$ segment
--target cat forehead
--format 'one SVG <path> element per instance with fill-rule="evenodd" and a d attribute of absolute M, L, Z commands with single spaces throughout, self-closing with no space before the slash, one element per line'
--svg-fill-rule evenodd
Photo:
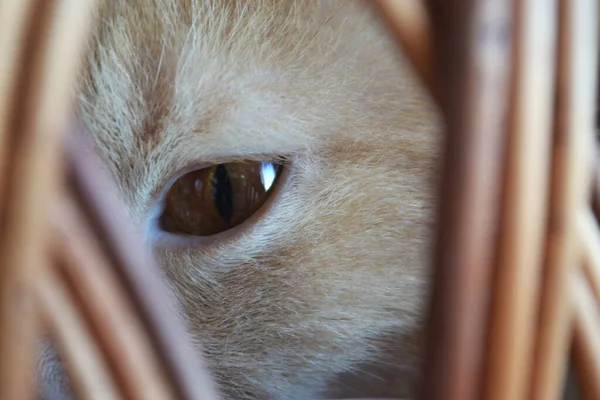
<path fill-rule="evenodd" d="M 122 186 L 135 189 L 136 193 L 150 192 L 160 180 L 193 163 L 212 160 L 216 157 L 263 153 L 286 153 L 305 147 L 328 132 L 340 131 L 341 125 L 350 123 L 346 115 L 361 104 L 361 95 L 374 73 L 365 69 L 363 64 L 374 65 L 377 60 L 361 63 L 340 59 L 340 54 L 348 54 L 355 59 L 362 56 L 356 48 L 371 49 L 370 54 L 361 54 L 366 59 L 375 55 L 381 38 L 369 36 L 362 25 L 368 18 L 356 2 L 276 1 L 220 1 L 108 0 L 100 13 L 100 23 L 93 40 L 79 94 L 80 115 Z M 371 40 L 373 46 L 359 44 Z"/>

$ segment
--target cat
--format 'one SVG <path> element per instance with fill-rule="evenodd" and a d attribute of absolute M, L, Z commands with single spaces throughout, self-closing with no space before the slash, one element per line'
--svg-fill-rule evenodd
<path fill-rule="evenodd" d="M 355 0 L 104 0 L 100 6 L 77 95 L 78 114 L 127 207 L 128 215 L 154 250 L 168 286 L 176 296 L 195 343 L 203 353 L 224 399 L 303 399 L 353 397 L 413 397 L 421 366 L 423 329 L 430 271 L 430 247 L 433 229 L 440 134 L 439 112 L 369 3 Z M 48 361 L 41 375 L 46 398 L 68 398 L 56 363 Z"/>

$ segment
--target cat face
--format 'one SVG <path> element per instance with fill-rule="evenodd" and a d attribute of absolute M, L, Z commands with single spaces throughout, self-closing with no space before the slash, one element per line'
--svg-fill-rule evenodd
<path fill-rule="evenodd" d="M 360 385 L 367 395 L 407 394 L 418 365 L 418 351 L 428 274 L 428 245 L 431 237 L 433 187 L 438 145 L 437 115 L 400 54 L 366 4 L 352 1 L 298 1 L 107 0 L 99 13 L 100 22 L 85 64 L 85 74 L 79 89 L 79 114 L 124 200 L 134 225 L 154 248 L 169 287 L 176 296 L 192 336 L 205 355 L 225 397 L 236 399 L 249 398 L 304 399 L 327 394 L 336 395 Z M 240 218 L 231 217 L 240 203 L 231 192 L 244 182 L 230 167 L 241 162 L 274 166 L 269 191 Z M 191 171 L 200 171 L 203 184 L 211 184 L 223 170 L 228 171 L 226 189 L 210 189 L 196 204 L 185 187 L 174 208 L 182 220 L 168 228 L 162 222 L 175 181 Z M 204 228 L 185 230 L 191 206 L 194 212 L 230 217 L 226 224 L 203 235 Z M 221 209 L 214 193 L 225 193 L 226 205 Z M 385 371 L 402 378 L 388 383 Z M 202 215 L 196 224 L 208 224 Z"/>

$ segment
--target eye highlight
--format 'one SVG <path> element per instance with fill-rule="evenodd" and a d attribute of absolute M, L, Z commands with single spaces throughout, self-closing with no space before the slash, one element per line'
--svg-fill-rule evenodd
<path fill-rule="evenodd" d="M 164 208 L 159 223 L 161 229 L 170 233 L 198 236 L 211 236 L 231 229 L 247 220 L 264 204 L 273 190 L 281 173 L 282 165 L 270 162 L 240 162 L 220 164 L 190 172 L 177 179 L 169 189 L 165 199 Z"/>

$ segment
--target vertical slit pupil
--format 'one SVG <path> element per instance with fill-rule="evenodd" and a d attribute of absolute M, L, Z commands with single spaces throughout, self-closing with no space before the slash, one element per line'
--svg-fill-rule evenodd
<path fill-rule="evenodd" d="M 220 164 L 215 167 L 213 174 L 211 185 L 211 191 L 214 201 L 215 207 L 225 222 L 230 223 L 233 216 L 234 205 L 233 202 L 233 190 L 227 169 L 223 164 Z"/>

